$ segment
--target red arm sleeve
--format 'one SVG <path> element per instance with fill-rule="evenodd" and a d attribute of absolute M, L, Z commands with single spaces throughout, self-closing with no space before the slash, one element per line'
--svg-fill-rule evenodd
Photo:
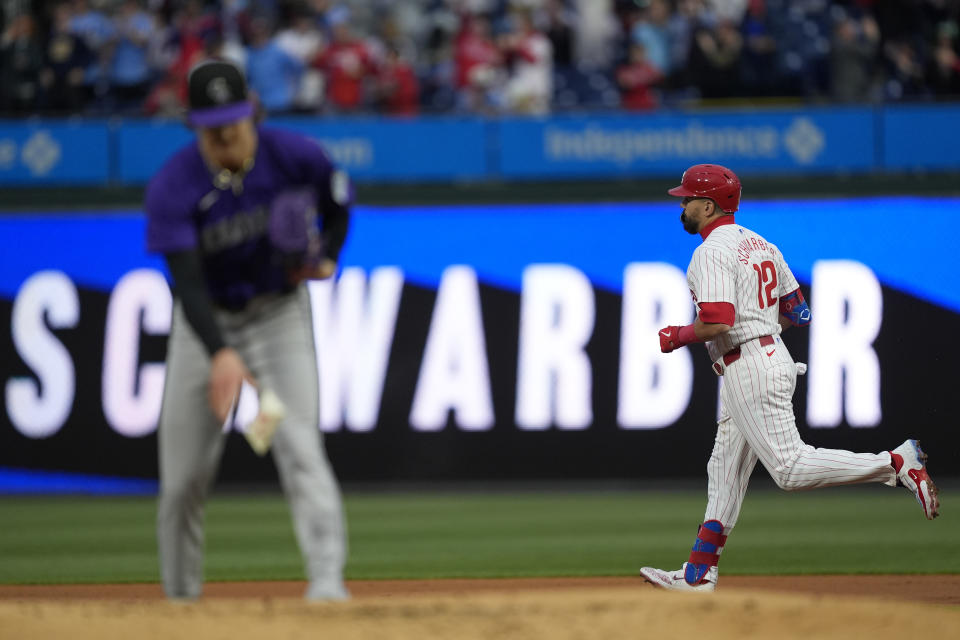
<path fill-rule="evenodd" d="M 726 302 L 703 302 L 698 305 L 699 309 L 698 318 L 705 323 L 721 323 L 732 327 L 735 322 L 735 308 L 733 304 Z"/>

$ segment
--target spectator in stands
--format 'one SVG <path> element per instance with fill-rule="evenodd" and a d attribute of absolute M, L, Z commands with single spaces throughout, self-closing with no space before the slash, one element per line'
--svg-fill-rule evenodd
<path fill-rule="evenodd" d="M 821 0 L 766 0 L 774 34 L 778 45 L 778 83 L 788 95 L 815 98 L 830 94 L 830 40 L 833 24 L 837 15 L 844 13 L 843 9 Z"/>
<path fill-rule="evenodd" d="M 552 47 L 548 38 L 534 26 L 531 15 L 528 11 L 516 11 L 509 22 L 509 31 L 500 38 L 499 45 L 510 67 L 510 72 L 505 89 L 505 105 L 508 110 L 515 113 L 544 114 L 549 112 L 551 104 L 553 64 Z"/>
<path fill-rule="evenodd" d="M 457 105 L 456 80 L 456 67 L 454 59 L 454 44 L 456 34 L 461 32 L 461 16 L 444 0 L 428 0 L 427 4 L 428 10 L 425 14 L 421 28 L 420 75 L 421 103 L 427 109 L 433 111 L 445 111 L 455 109 Z M 465 13 L 471 15 L 480 15 L 467 8 Z"/>
<path fill-rule="evenodd" d="M 662 81 L 664 75 L 647 59 L 645 46 L 638 42 L 631 44 L 629 62 L 618 69 L 616 75 L 618 84 L 621 90 L 621 106 L 632 111 L 647 111 L 656 109 L 659 101 L 651 89 Z"/>
<path fill-rule="evenodd" d="M 169 57 L 173 60 L 166 69 L 161 71 L 161 80 L 155 84 L 146 101 L 145 110 L 147 114 L 171 117 L 179 117 L 186 103 L 187 77 L 190 69 L 198 62 L 208 57 L 217 56 L 228 57 L 222 34 L 216 17 L 206 12 L 198 0 L 190 0 L 173 15 L 168 44 L 172 52 Z"/>
<path fill-rule="evenodd" d="M 429 9 L 424 18 L 424 37 L 421 43 L 423 50 L 423 57 L 429 66 L 436 67 L 452 61 L 454 38 L 462 31 L 461 22 L 461 15 L 445 0 L 428 0 L 427 5 Z M 487 15 L 482 11 L 464 10 L 464 15 Z"/>
<path fill-rule="evenodd" d="M 156 80 L 160 80 L 179 55 L 178 31 L 173 23 L 172 11 L 162 11 L 154 14 L 154 27 L 151 32 L 147 47 L 147 57 L 151 72 Z"/>
<path fill-rule="evenodd" d="M 778 89 L 777 72 L 777 62 L 778 46 L 769 21 L 765 0 L 750 0 L 741 25 L 744 42 L 744 49 L 742 61 L 742 75 L 744 88 L 749 96 L 768 96 L 776 94 Z"/>
<path fill-rule="evenodd" d="M 375 59 L 385 58 L 391 50 L 396 51 L 398 56 L 411 65 L 416 67 L 417 59 L 417 45 L 409 30 L 411 25 L 404 23 L 404 12 L 397 9 L 384 9 L 385 13 L 377 23 L 377 27 L 372 38 L 368 38 L 366 42 Z"/>
<path fill-rule="evenodd" d="M 384 41 L 387 46 L 397 48 L 403 57 L 411 62 L 413 66 L 419 70 L 424 63 L 424 43 L 429 22 L 428 16 L 424 13 L 424 8 L 420 2 L 398 2 L 391 5 L 391 20 L 394 24 L 396 34 L 393 39 L 385 36 Z"/>
<path fill-rule="evenodd" d="M 859 21 L 847 16 L 841 16 L 835 24 L 831 46 L 830 67 L 831 97 L 836 101 L 842 103 L 851 103 L 864 102 L 870 98 L 874 63 L 879 39 L 877 24 L 871 16 L 865 16 Z"/>
<path fill-rule="evenodd" d="M 211 47 L 213 42 L 224 41 L 224 36 L 218 16 L 206 10 L 202 0 L 187 0 L 174 16 L 175 36 L 178 44 L 179 52 L 177 65 L 186 67 L 183 73 L 184 83 L 189 70 L 197 62 L 207 56 L 207 50 Z"/>
<path fill-rule="evenodd" d="M 669 67 L 672 78 L 672 84 L 682 86 L 690 84 L 688 68 L 688 63 L 693 46 L 693 35 L 702 22 L 709 22 L 712 18 L 701 0 L 678 0 L 676 10 L 668 20 L 667 27 L 669 50 Z"/>
<path fill-rule="evenodd" d="M 717 20 L 721 22 L 726 22 L 732 25 L 739 25 L 742 21 L 748 6 L 750 0 L 711 0 L 710 4 Z"/>
<path fill-rule="evenodd" d="M 951 21 L 944 21 L 938 25 L 937 30 L 936 41 L 926 71 L 926 81 L 934 95 L 939 98 L 948 97 L 960 97 L 960 59 L 956 47 L 958 28 L 956 23 Z"/>
<path fill-rule="evenodd" d="M 480 113 L 490 111 L 498 101 L 496 94 L 502 87 L 504 75 L 503 64 L 503 56 L 493 39 L 489 20 L 484 15 L 467 15 L 463 17 L 461 31 L 454 42 L 454 55 L 459 106 L 468 111 Z"/>
<path fill-rule="evenodd" d="M 933 27 L 936 21 L 931 19 L 935 14 L 957 13 L 958 7 L 955 0 L 912 0 L 880 1 L 873 0 L 868 2 L 861 1 L 852 5 L 866 5 L 877 22 L 877 28 L 881 42 L 896 41 L 904 41 L 911 42 L 915 48 L 921 44 L 921 37 L 933 35 Z M 837 0 L 831 4 L 840 4 Z M 858 13 L 852 13 L 856 17 Z"/>
<path fill-rule="evenodd" d="M 721 19 L 713 29 L 703 25 L 694 33 L 694 44 L 689 62 L 692 80 L 704 98 L 723 98 L 741 95 L 740 68 L 743 45 L 743 40 L 738 29 L 729 21 Z"/>
<path fill-rule="evenodd" d="M 368 34 L 364 41 L 375 63 L 375 74 L 371 77 L 375 106 L 379 109 L 393 108 L 395 113 L 414 113 L 419 112 L 420 90 L 417 66 L 417 48 L 415 42 L 408 31 L 409 25 L 402 22 L 402 12 L 392 7 L 382 7 L 373 32 Z M 385 95 L 391 95 L 397 102 L 393 103 L 385 102 Z M 383 65 L 389 65 L 389 69 L 384 69 Z"/>
<path fill-rule="evenodd" d="M 640 44 L 643 48 L 645 61 L 654 68 L 663 76 L 669 75 L 671 69 L 670 64 L 668 23 L 671 10 L 665 0 L 650 0 L 646 7 L 637 13 L 631 31 L 631 42 Z"/>
<path fill-rule="evenodd" d="M 316 16 L 308 6 L 299 4 L 291 8 L 288 26 L 280 30 L 276 37 L 276 41 L 279 47 L 306 65 L 313 60 L 324 46 L 324 36 L 320 29 Z"/>
<path fill-rule="evenodd" d="M 229 43 L 233 42 L 242 43 L 248 36 L 252 9 L 258 5 L 248 0 L 219 0 L 220 11 L 218 17 L 221 27 L 224 42 Z M 299 9 L 304 5 L 298 4 L 294 5 Z M 313 9 L 305 9 L 314 15 Z"/>
<path fill-rule="evenodd" d="M 389 48 L 383 62 L 379 67 L 376 82 L 377 103 L 380 110 L 388 114 L 409 116 L 418 114 L 419 108 L 419 89 L 417 77 L 412 66 L 396 48 Z"/>
<path fill-rule="evenodd" d="M 23 14 L 13 18 L 0 37 L 0 60 L 2 64 L 0 71 L 0 106 L 4 112 L 16 114 L 28 114 L 35 109 L 39 91 L 38 78 L 43 62 L 43 54 L 42 45 L 37 34 L 35 21 L 31 15 Z"/>
<path fill-rule="evenodd" d="M 72 0 L 72 11 L 70 21 L 70 30 L 75 34 L 83 38 L 91 50 L 97 51 L 109 41 L 114 35 L 114 27 L 110 18 L 100 10 L 91 6 L 89 0 Z"/>
<path fill-rule="evenodd" d="M 88 0 L 73 0 L 73 10 L 70 22 L 70 28 L 71 32 L 82 38 L 93 55 L 94 62 L 86 67 L 84 85 L 89 101 L 99 101 L 105 97 L 109 87 L 109 80 L 106 57 L 108 53 L 106 47 L 114 36 L 114 27 L 112 21 L 102 12 L 91 7 Z"/>
<path fill-rule="evenodd" d="M 574 66 L 581 71 L 608 70 L 613 66 L 617 56 L 619 44 L 623 39 L 621 26 L 612 11 L 609 1 L 587 0 L 574 0 L 576 9 L 577 21 L 575 28 Z"/>
<path fill-rule="evenodd" d="M 124 111 L 140 109 L 151 87 L 152 76 L 148 61 L 148 47 L 151 34 L 155 26 L 152 16 L 141 9 L 139 0 L 123 0 L 113 20 L 113 34 L 109 43 L 110 73 L 110 88 L 115 108 Z"/>
<path fill-rule="evenodd" d="M 80 46 L 51 24 L 48 32 L 34 31 L 34 40 L 43 46 L 44 70 L 27 74 L 31 38 L 17 36 L 25 22 L 16 20 L 6 31 L 0 106 L 27 105 L 31 84 L 38 84 L 42 108 L 91 111 L 116 104 L 133 106 L 140 101 L 147 81 L 151 90 L 145 105 L 149 113 L 177 113 L 182 107 L 187 69 L 209 54 L 225 57 L 245 68 L 252 12 L 290 21 L 275 43 L 292 58 L 309 62 L 293 98 L 294 110 L 312 112 L 325 107 L 335 112 L 351 112 L 368 107 L 407 111 L 384 96 L 408 96 L 414 79 L 424 111 L 448 110 L 546 112 L 551 109 L 618 107 L 624 87 L 615 78 L 618 63 L 629 68 L 629 44 L 636 39 L 645 45 L 646 61 L 664 74 L 655 94 L 668 104 L 703 98 L 778 95 L 819 98 L 827 94 L 838 102 L 957 95 L 957 11 L 953 1 L 799 0 L 411 0 L 399 3 L 388 0 L 63 0 L 73 8 L 69 30 Z M 552 65 L 535 55 L 538 48 L 505 43 L 523 40 L 533 44 L 543 36 L 552 54 Z M 519 35 L 511 25 L 518 20 L 536 25 L 530 37 Z M 119 2 L 119 14 L 111 21 L 97 8 Z M 377 71 L 390 50 L 397 52 L 386 70 Z M 83 74 L 84 99 L 77 96 L 76 75 Z M 527 12 L 527 18 L 507 18 L 517 8 Z M 135 9 L 136 2 L 146 3 L 150 12 Z M 272 88 L 283 83 L 268 73 Z M 155 26 L 145 30 L 145 17 Z"/>
<path fill-rule="evenodd" d="M 324 46 L 324 37 L 319 27 L 317 17 L 309 6 L 299 4 L 292 7 L 289 26 L 279 32 L 276 38 L 277 45 L 290 56 L 298 60 L 303 67 L 303 70 L 294 100 L 294 106 L 299 111 L 317 111 L 322 106 L 324 86 L 323 73 L 309 66 Z"/>
<path fill-rule="evenodd" d="M 249 38 L 251 17 L 250 8 L 252 3 L 247 0 L 220 0 L 220 10 L 218 15 L 214 16 L 216 23 L 216 27 L 219 31 L 221 42 L 219 46 L 220 55 L 243 69 L 246 69 L 246 48 L 245 44 Z"/>
<path fill-rule="evenodd" d="M 250 87 L 257 95 L 261 106 L 269 113 L 281 113 L 293 111 L 304 67 L 303 63 L 279 46 L 276 39 L 272 20 L 265 16 L 257 16 L 252 19 L 250 24 L 251 38 L 247 54 L 247 80 Z"/>
<path fill-rule="evenodd" d="M 577 15 L 567 4 L 566 0 L 546 0 L 544 8 L 544 32 L 552 44 L 554 67 L 568 68 L 573 66 L 574 26 L 577 21 Z"/>
<path fill-rule="evenodd" d="M 348 16 L 343 15 L 332 26 L 332 43 L 313 61 L 313 66 L 325 74 L 327 107 L 336 112 L 355 112 L 365 107 L 365 96 L 364 89 L 365 81 L 374 77 L 376 73 L 376 65 L 365 43 L 354 35 Z"/>
<path fill-rule="evenodd" d="M 887 80 L 885 88 L 886 97 L 891 100 L 923 96 L 927 94 L 925 83 L 925 71 L 917 53 L 908 41 L 899 39 L 888 41 L 884 47 L 884 54 L 887 70 Z"/>
<path fill-rule="evenodd" d="M 70 24 L 72 13 L 70 5 L 64 2 L 53 6 L 51 30 L 44 48 L 43 67 L 39 75 L 42 90 L 41 105 L 42 110 L 58 113 L 75 113 L 81 111 L 87 103 L 88 95 L 84 88 L 88 68 L 94 63 L 94 54 L 87 46 L 83 39 L 70 31 Z"/>

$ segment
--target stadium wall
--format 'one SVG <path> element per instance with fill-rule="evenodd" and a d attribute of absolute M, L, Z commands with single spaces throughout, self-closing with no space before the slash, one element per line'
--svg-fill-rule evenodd
<path fill-rule="evenodd" d="M 271 119 L 270 124 L 295 129 L 321 142 L 359 184 L 383 184 L 591 179 L 667 177 L 704 158 L 734 167 L 742 174 L 776 176 L 887 173 L 910 171 L 960 171 L 960 157 L 954 151 L 960 142 L 960 107 L 953 105 L 875 107 L 741 110 L 654 113 L 645 115 L 587 114 L 537 118 L 479 119 L 440 117 L 393 119 L 380 117 Z M 135 186 L 144 184 L 169 155 L 193 135 L 182 124 L 166 121 L 120 120 L 98 121 L 80 120 L 50 121 L 0 121 L 0 186 Z"/>

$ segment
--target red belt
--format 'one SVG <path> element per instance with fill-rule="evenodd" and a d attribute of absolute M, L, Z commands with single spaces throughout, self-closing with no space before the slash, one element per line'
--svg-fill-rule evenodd
<path fill-rule="evenodd" d="M 741 356 L 741 349 L 739 345 L 723 355 L 723 361 L 725 366 L 728 366 L 739 359 Z M 774 343 L 774 337 L 767 335 L 769 336 L 763 336 L 758 339 L 761 346 L 768 346 Z"/>

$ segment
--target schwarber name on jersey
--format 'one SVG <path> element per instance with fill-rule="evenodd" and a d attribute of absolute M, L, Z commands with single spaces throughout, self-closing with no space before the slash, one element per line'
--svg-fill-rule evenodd
<path fill-rule="evenodd" d="M 704 322 L 722 322 L 730 325 L 733 329 L 706 344 L 711 359 L 715 360 L 737 346 L 752 339 L 780 333 L 779 298 L 796 290 L 799 285 L 776 246 L 766 241 L 762 236 L 734 222 L 733 215 L 722 217 L 694 253 L 687 271 L 688 284 L 697 307 L 698 317 Z"/>

